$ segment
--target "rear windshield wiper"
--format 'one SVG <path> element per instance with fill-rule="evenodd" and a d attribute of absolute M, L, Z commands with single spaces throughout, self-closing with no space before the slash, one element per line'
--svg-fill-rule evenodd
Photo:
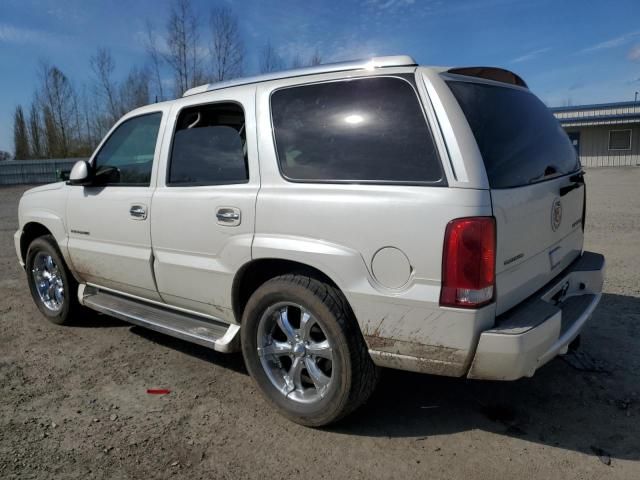
<path fill-rule="evenodd" d="M 569 178 L 572 183 L 566 186 L 560 188 L 560 196 L 563 196 L 567 194 L 571 191 L 578 188 L 584 184 L 584 171 L 580 171 Z"/>

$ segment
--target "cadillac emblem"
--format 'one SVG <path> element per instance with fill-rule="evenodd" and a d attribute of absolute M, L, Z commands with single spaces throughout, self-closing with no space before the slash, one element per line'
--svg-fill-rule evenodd
<path fill-rule="evenodd" d="M 551 227 L 554 232 L 558 229 L 561 223 L 562 219 L 562 205 L 560 199 L 556 198 L 553 202 L 551 212 Z"/>

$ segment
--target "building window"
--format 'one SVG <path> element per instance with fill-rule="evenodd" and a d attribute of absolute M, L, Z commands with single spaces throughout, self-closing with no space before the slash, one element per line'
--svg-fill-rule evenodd
<path fill-rule="evenodd" d="M 628 130 L 609 130 L 609 150 L 631 150 L 631 138 L 632 132 L 629 128 Z"/>

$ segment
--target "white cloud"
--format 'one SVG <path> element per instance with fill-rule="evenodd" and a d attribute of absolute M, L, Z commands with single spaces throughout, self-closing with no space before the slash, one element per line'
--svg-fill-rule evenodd
<path fill-rule="evenodd" d="M 640 35 L 640 31 L 635 31 L 633 32 L 629 32 L 614 38 L 609 39 L 581 50 L 580 53 L 590 53 L 598 51 L 612 48 L 620 46 L 626 44 L 630 42 L 636 37 Z"/>
<path fill-rule="evenodd" d="M 434 7 L 438 6 L 441 2 L 438 0 L 424 0 L 417 2 L 414 0 L 364 0 L 361 5 L 377 16 L 392 15 L 397 15 L 404 14 L 407 10 L 412 9 L 412 13 L 424 13 L 428 11 L 432 11 Z"/>
<path fill-rule="evenodd" d="M 518 63 L 525 62 L 531 60 L 536 57 L 551 50 L 548 46 L 547 48 L 538 49 L 527 53 L 512 60 L 511 59 L 511 63 Z"/>
<path fill-rule="evenodd" d="M 631 48 L 631 49 L 628 54 L 628 59 L 632 61 L 640 61 L 640 44 L 638 44 Z"/>
<path fill-rule="evenodd" d="M 368 0 L 365 2 L 365 6 L 370 6 L 378 8 L 382 10 L 394 10 L 409 6 L 414 4 L 416 0 Z"/>
<path fill-rule="evenodd" d="M 42 32 L 13 26 L 6 24 L 0 24 L 0 42 L 9 43 L 18 43 L 16 44 L 32 43 L 42 41 L 46 35 Z"/>

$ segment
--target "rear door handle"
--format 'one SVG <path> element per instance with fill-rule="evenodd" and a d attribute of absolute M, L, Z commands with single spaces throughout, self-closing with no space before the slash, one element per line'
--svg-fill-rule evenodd
<path fill-rule="evenodd" d="M 132 217 L 137 220 L 144 220 L 147 218 L 147 214 L 146 207 L 143 205 L 132 205 L 129 212 L 131 217 Z"/>
<path fill-rule="evenodd" d="M 230 226 L 235 226 L 240 225 L 241 220 L 241 216 L 240 209 L 233 207 L 217 207 L 216 214 L 217 222 L 219 225 Z"/>

